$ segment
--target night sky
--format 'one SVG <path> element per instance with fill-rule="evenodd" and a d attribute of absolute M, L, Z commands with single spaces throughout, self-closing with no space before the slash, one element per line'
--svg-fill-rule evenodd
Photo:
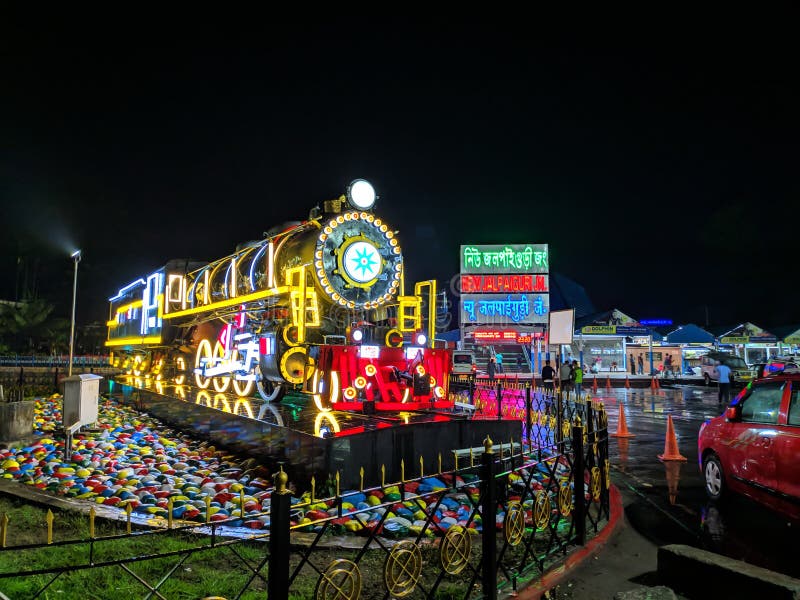
<path fill-rule="evenodd" d="M 727 30 L 616 36 L 587 40 L 578 35 L 543 37 L 545 28 L 484 23 L 342 20 L 325 24 L 271 23 L 245 31 L 208 27 L 130 32 L 5 22 L 2 33 L 0 127 L 0 298 L 13 299 L 26 280 L 67 315 L 71 301 L 72 249 L 80 246 L 79 320 L 106 320 L 108 298 L 121 286 L 174 258 L 216 259 L 281 222 L 307 218 L 309 207 L 340 195 L 349 181 L 360 176 L 372 181 L 381 197 L 377 209 L 399 232 L 411 279 L 449 280 L 457 271 L 460 243 L 550 243 L 551 269 L 582 284 L 599 310 L 616 307 L 637 318 L 665 318 L 704 325 L 706 305 L 712 325 L 750 321 L 765 327 L 800 321 L 793 289 L 797 289 L 798 128 L 797 49 L 792 37 Z"/>

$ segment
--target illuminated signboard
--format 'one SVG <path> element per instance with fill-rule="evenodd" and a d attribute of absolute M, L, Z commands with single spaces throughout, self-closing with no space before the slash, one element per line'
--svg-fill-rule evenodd
<path fill-rule="evenodd" d="M 461 324 L 510 324 L 515 325 L 526 324 L 547 323 L 547 316 L 549 312 L 549 295 L 545 294 L 464 294 L 461 298 Z"/>
<path fill-rule="evenodd" d="M 478 246 L 466 245 L 461 246 L 460 259 L 460 270 L 462 274 L 473 273 L 479 274 L 484 273 L 492 274 L 521 273 L 528 274 L 549 272 L 549 256 L 547 244 L 512 244 L 510 245 L 482 245 Z"/>
<path fill-rule="evenodd" d="M 474 332 L 474 338 L 476 342 L 493 343 L 516 343 L 518 335 L 515 330 L 482 330 Z"/>
<path fill-rule="evenodd" d="M 647 328 L 643 327 L 612 325 L 589 325 L 581 328 L 581 334 L 606 335 L 639 336 L 643 334 L 648 334 Z"/>
<path fill-rule="evenodd" d="M 673 324 L 673 321 L 670 319 L 643 319 L 639 321 L 641 325 L 650 326 L 668 326 Z"/>
<path fill-rule="evenodd" d="M 549 292 L 549 275 L 522 274 L 518 275 L 512 274 L 484 275 L 462 274 L 460 280 L 462 293 L 518 293 Z"/>
<path fill-rule="evenodd" d="M 749 343 L 750 339 L 748 336 L 725 336 L 720 339 L 720 343 L 725 344 L 745 344 Z"/>
<path fill-rule="evenodd" d="M 473 337 L 475 343 L 482 344 L 531 344 L 534 338 L 541 336 L 528 333 L 522 334 L 512 329 L 485 330 L 479 329 L 474 332 Z"/>

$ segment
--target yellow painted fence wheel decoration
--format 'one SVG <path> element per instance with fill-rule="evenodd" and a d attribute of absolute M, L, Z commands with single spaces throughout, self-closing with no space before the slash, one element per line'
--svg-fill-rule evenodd
<path fill-rule="evenodd" d="M 559 490 L 559 511 L 562 516 L 566 517 L 570 515 L 572 510 L 572 492 L 569 479 L 567 479 L 561 482 Z"/>
<path fill-rule="evenodd" d="M 360 596 L 362 580 L 359 568 L 355 563 L 344 559 L 335 559 L 321 575 L 316 586 L 314 596 L 315 600 L 357 600 Z"/>
<path fill-rule="evenodd" d="M 590 487 L 592 499 L 596 502 L 600 500 L 601 492 L 601 475 L 599 467 L 594 466 L 591 470 Z"/>
<path fill-rule="evenodd" d="M 525 514 L 523 509 L 519 502 L 513 502 L 508 507 L 504 522 L 504 536 L 509 545 L 514 546 L 518 545 L 523 540 L 525 532 Z"/>
<path fill-rule="evenodd" d="M 605 471 L 606 489 L 610 489 L 611 485 L 610 470 L 610 463 L 609 459 L 605 459 L 604 463 Z"/>
<path fill-rule="evenodd" d="M 548 494 L 542 490 L 537 491 L 535 496 L 533 513 L 534 521 L 537 530 L 543 530 L 547 528 L 549 524 L 551 511 L 551 503 Z"/>
<path fill-rule="evenodd" d="M 470 535 L 468 531 L 462 527 L 458 526 L 454 526 L 449 529 L 443 540 L 440 551 L 440 559 L 443 570 L 447 573 L 453 575 L 460 573 L 466 567 L 469 562 L 472 547 L 472 543 Z"/>
<path fill-rule="evenodd" d="M 387 589 L 391 595 L 398 597 L 405 597 L 413 592 L 420 577 L 422 568 L 422 555 L 416 544 L 410 541 L 404 540 L 395 545 L 387 557 L 384 567 L 384 578 Z"/>

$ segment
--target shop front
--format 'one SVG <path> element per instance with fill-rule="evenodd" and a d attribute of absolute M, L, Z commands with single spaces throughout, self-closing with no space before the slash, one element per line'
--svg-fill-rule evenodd
<path fill-rule="evenodd" d="M 678 327 L 664 336 L 664 341 L 671 346 L 676 346 L 680 349 L 681 366 L 680 370 L 683 375 L 696 376 L 701 376 L 701 358 L 714 349 L 716 340 L 713 334 L 693 324 L 685 324 Z"/>
<path fill-rule="evenodd" d="M 640 373 L 637 365 L 637 374 L 647 374 L 649 370 L 649 353 L 652 347 L 652 356 L 653 374 L 662 375 L 669 371 L 675 376 L 679 376 L 683 371 L 683 358 L 680 346 L 668 344 L 661 340 L 653 339 L 651 347 L 648 336 L 637 336 L 631 339 L 633 343 L 627 344 L 628 358 L 629 363 L 631 355 L 638 364 L 644 364 L 644 371 Z M 653 336 L 660 337 L 655 332 Z"/>
<path fill-rule="evenodd" d="M 778 342 L 780 356 L 795 356 L 800 354 L 800 329 L 796 329 L 793 327 L 787 327 L 785 328 L 781 328 L 780 332 L 776 331 L 779 338 L 779 344 Z"/>
<path fill-rule="evenodd" d="M 627 347 L 635 337 L 643 337 L 649 342 L 651 335 L 659 336 L 635 320 L 617 309 L 589 317 L 581 323 L 575 333 L 574 341 L 567 353 L 562 350 L 562 360 L 578 360 L 583 364 L 586 373 L 617 372 L 631 372 Z M 649 360 L 645 358 L 642 371 L 650 373 L 651 367 Z"/>
<path fill-rule="evenodd" d="M 775 335 L 751 323 L 743 323 L 719 336 L 719 350 L 731 352 L 741 357 L 749 365 L 765 362 L 781 354 L 781 348 Z"/>

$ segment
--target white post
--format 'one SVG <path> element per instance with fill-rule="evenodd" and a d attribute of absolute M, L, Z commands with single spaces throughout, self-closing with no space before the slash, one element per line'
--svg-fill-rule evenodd
<path fill-rule="evenodd" d="M 68 376 L 72 376 L 73 362 L 74 339 L 76 304 L 77 276 L 78 270 L 78 264 L 81 258 L 80 249 L 71 254 L 74 261 L 74 271 L 73 294 L 71 328 L 69 350 Z"/>

